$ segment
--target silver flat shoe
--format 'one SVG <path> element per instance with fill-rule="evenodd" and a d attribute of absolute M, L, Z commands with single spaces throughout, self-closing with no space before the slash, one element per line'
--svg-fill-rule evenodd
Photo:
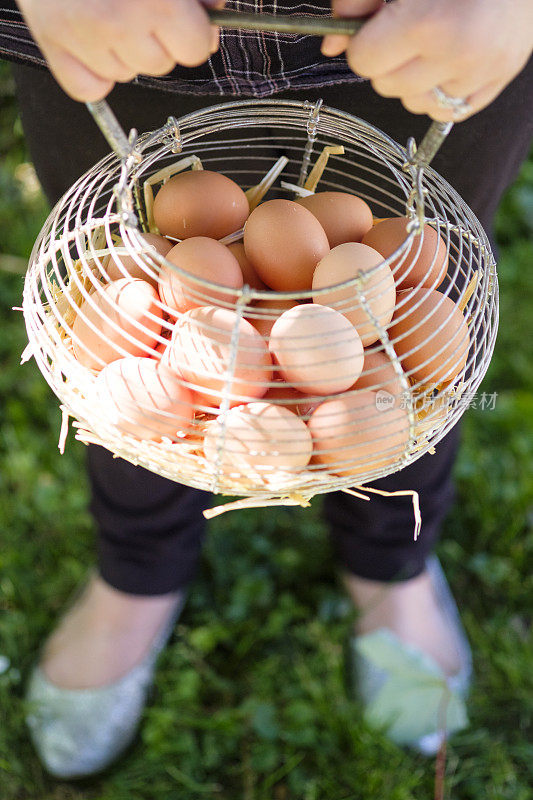
<path fill-rule="evenodd" d="M 426 565 L 438 603 L 454 634 L 460 665 L 459 671 L 449 678 L 436 662 L 419 648 L 404 643 L 388 629 L 384 628 L 365 635 L 350 637 L 348 655 L 350 676 L 355 692 L 363 702 L 366 721 L 373 726 L 385 729 L 389 738 L 397 744 L 411 747 L 424 755 L 435 755 L 448 736 L 466 727 L 468 723 L 465 701 L 470 687 L 472 672 L 472 654 L 456 605 L 438 559 L 433 556 L 427 560 Z"/>
<path fill-rule="evenodd" d="M 48 772 L 57 778 L 68 779 L 87 777 L 105 769 L 127 748 L 134 738 L 153 680 L 157 658 L 170 636 L 184 604 L 184 597 L 180 595 L 173 613 L 157 635 L 144 659 L 118 680 L 106 686 L 88 689 L 65 689 L 51 683 L 38 665 L 34 668 L 29 680 L 26 699 L 31 708 L 26 720 L 35 749 Z"/>

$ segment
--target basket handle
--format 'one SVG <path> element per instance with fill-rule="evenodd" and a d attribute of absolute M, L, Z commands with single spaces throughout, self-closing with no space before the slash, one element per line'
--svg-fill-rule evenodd
<path fill-rule="evenodd" d="M 206 9 L 211 23 L 224 29 L 253 30 L 305 34 L 323 36 L 330 34 L 353 35 L 365 24 L 365 18 L 335 18 L 326 16 L 317 18 L 285 15 L 245 13 L 222 9 Z M 86 104 L 103 134 L 114 152 L 123 160 L 132 155 L 134 143 L 128 139 L 108 104 L 105 100 L 90 102 Z M 453 127 L 453 123 L 434 121 L 431 125 L 417 149 L 412 146 L 409 161 L 412 166 L 423 167 L 428 166 Z"/>
<path fill-rule="evenodd" d="M 212 24 L 224 29 L 252 30 L 325 36 L 330 34 L 345 35 L 354 35 L 364 24 L 366 18 L 337 18 L 325 16 L 319 17 L 311 17 L 283 15 L 262 13 L 258 14 L 252 13 L 236 12 L 224 9 L 206 9 L 207 13 Z"/>

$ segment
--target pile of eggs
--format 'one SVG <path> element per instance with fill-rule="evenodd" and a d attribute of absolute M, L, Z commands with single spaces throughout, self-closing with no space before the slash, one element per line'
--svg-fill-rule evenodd
<path fill-rule="evenodd" d="M 345 192 L 323 191 L 293 200 L 267 199 L 251 211 L 245 192 L 225 175 L 207 170 L 180 172 L 162 185 L 154 200 L 153 216 L 158 232 L 143 233 L 145 259 L 109 253 L 94 269 L 93 291 L 80 304 L 71 331 L 74 358 L 95 375 L 92 400 L 115 428 L 140 440 L 182 442 L 201 433 L 200 450 L 217 474 L 250 479 L 276 472 L 322 474 L 357 478 L 398 465 L 409 447 L 412 431 L 406 404 L 399 401 L 407 386 L 433 387 L 454 382 L 466 366 L 470 343 L 468 327 L 461 311 L 439 288 L 448 271 L 447 245 L 430 224 L 393 260 L 406 238 L 406 217 L 375 220 L 366 201 Z M 381 341 L 385 330 L 399 360 L 395 367 Z M 260 296 L 242 304 L 243 288 Z M 380 404 L 378 394 L 385 391 L 391 402 Z"/>

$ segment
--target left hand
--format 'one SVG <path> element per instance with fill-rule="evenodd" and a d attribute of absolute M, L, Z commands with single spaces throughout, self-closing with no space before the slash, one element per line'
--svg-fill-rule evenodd
<path fill-rule="evenodd" d="M 427 114 L 435 120 L 446 122 L 471 116 L 490 104 L 525 66 L 533 51 L 533 1 L 528 0 L 443 0 L 394 0 L 389 4 L 380 3 L 379 9 L 354 37 L 326 36 L 321 51 L 328 56 L 338 55 L 346 50 L 348 64 L 355 73 L 370 79 L 375 90 L 383 96 L 399 98 L 406 109 L 417 114 Z M 458 117 L 454 110 L 440 107 L 432 90 L 437 86 L 449 96 L 465 99 L 470 110 Z M 352 17 L 360 15 L 361 0 L 332 0 L 332 9 L 335 16 Z"/>

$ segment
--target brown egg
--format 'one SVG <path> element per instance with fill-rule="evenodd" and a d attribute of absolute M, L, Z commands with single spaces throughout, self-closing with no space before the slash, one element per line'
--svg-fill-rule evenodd
<path fill-rule="evenodd" d="M 270 335 L 273 325 L 283 312 L 298 305 L 298 301 L 294 300 L 284 300 L 278 298 L 270 300 L 256 300 L 249 312 L 247 312 L 246 317 L 266 340 Z"/>
<path fill-rule="evenodd" d="M 365 201 L 358 197 L 349 193 L 333 191 L 327 191 L 300 198 L 295 201 L 308 209 L 320 222 L 326 234 L 331 248 L 346 242 L 360 242 L 365 233 L 372 227 L 373 221 L 371 209 Z"/>
<path fill-rule="evenodd" d="M 249 478 L 255 472 L 267 475 L 277 470 L 298 472 L 308 464 L 312 450 L 312 441 L 310 432 L 304 422 L 295 414 L 285 408 L 264 402 L 256 402 L 230 410 L 226 417 L 224 432 L 221 421 L 215 421 L 208 425 L 204 441 L 204 453 L 214 467 L 218 459 L 225 472 L 240 473 Z"/>
<path fill-rule="evenodd" d="M 275 405 L 280 405 L 297 414 L 298 416 L 306 418 L 322 401 L 322 397 L 320 400 L 312 399 L 312 396 L 304 394 L 283 381 L 276 381 L 274 385 L 268 390 L 263 399 Z"/>
<path fill-rule="evenodd" d="M 246 223 L 244 234 L 244 245 L 247 256 L 261 279 L 270 287 L 279 291 L 297 291 L 311 288 L 312 276 L 317 264 L 329 250 L 329 243 L 324 230 L 314 215 L 302 206 L 292 201 L 281 199 L 275 199 L 260 204 L 250 215 Z"/>
<path fill-rule="evenodd" d="M 175 369 L 188 381 L 195 385 L 195 392 L 202 404 L 218 407 L 223 392 L 230 391 L 231 406 L 262 397 L 267 390 L 272 374 L 272 364 L 269 352 L 260 335 L 250 323 L 240 317 L 233 311 L 212 306 L 206 306 L 191 310 L 181 317 L 175 325 L 171 343 L 165 352 L 163 360 L 171 369 Z M 233 346 L 232 341 L 234 332 L 238 332 L 238 345 L 232 362 Z M 228 371 L 234 376 L 228 389 Z"/>
<path fill-rule="evenodd" d="M 74 353 L 78 361 L 88 368 L 101 369 L 104 365 L 124 356 L 124 351 L 128 354 L 136 356 L 147 356 L 156 343 L 156 338 L 161 332 L 162 313 L 157 293 L 153 287 L 144 280 L 123 278 L 102 286 L 101 290 L 94 292 L 89 300 L 85 300 L 79 309 L 73 325 L 72 338 Z"/>
<path fill-rule="evenodd" d="M 144 253 L 141 249 L 137 255 L 138 261 L 130 255 L 114 255 L 110 254 L 104 261 L 104 267 L 110 280 L 114 280 L 126 277 L 140 278 L 148 282 L 157 289 L 158 280 L 157 271 L 148 261 L 143 259 Z M 173 247 L 173 243 L 161 236 L 151 233 L 143 233 L 141 238 L 146 244 L 147 255 L 150 256 L 150 250 L 154 250 L 162 256 L 165 257 Z"/>
<path fill-rule="evenodd" d="M 284 312 L 274 324 L 270 338 L 269 348 L 279 366 L 279 371 L 284 379 L 304 393 L 326 395 L 346 390 L 353 384 L 361 372 L 363 365 L 363 349 L 361 340 L 356 330 L 342 314 L 328 307 L 315 304 L 297 305 Z"/>
<path fill-rule="evenodd" d="M 368 389 L 385 391 L 397 397 L 401 397 L 405 391 L 392 363 L 388 355 L 383 351 L 379 351 L 371 352 L 365 351 L 363 371 L 351 389 Z"/>
<path fill-rule="evenodd" d="M 181 242 L 174 246 L 167 255 L 167 260 L 174 264 L 192 276 L 189 281 L 186 277 L 166 267 L 161 268 L 159 283 L 159 292 L 161 299 L 169 308 L 169 313 L 186 311 L 199 306 L 221 304 L 226 306 L 235 302 L 238 294 L 220 292 L 200 284 L 195 279 L 205 280 L 235 289 L 240 289 L 243 284 L 243 276 L 237 260 L 227 247 L 215 240 L 205 237 L 192 237 Z"/>
<path fill-rule="evenodd" d="M 419 235 L 415 237 L 408 252 L 391 262 L 391 266 L 396 284 L 398 289 L 422 286 L 435 288 L 441 284 L 448 269 L 448 259 L 445 243 L 433 227 L 426 223 L 423 230 L 423 237 Z M 362 241 L 379 252 L 385 258 L 391 256 L 407 238 L 406 225 L 408 221 L 406 217 L 396 217 L 382 220 L 371 228 L 364 236 Z"/>
<path fill-rule="evenodd" d="M 437 384 L 453 380 L 466 365 L 470 343 L 469 331 L 462 313 L 450 298 L 437 291 L 420 288 L 398 292 L 397 306 L 389 332 L 389 336 L 404 367 L 412 379 L 427 384 Z"/>
<path fill-rule="evenodd" d="M 382 262 L 382 256 L 375 250 L 362 243 L 347 243 L 338 246 L 329 252 L 318 265 L 313 276 L 312 290 L 324 288 L 348 281 L 371 270 Z M 341 313 L 356 327 L 364 346 L 372 344 L 380 337 L 373 322 L 359 301 L 357 288 L 355 286 L 314 296 L 314 301 L 323 305 L 331 306 Z M 392 318 L 396 297 L 395 284 L 389 265 L 383 265 L 367 277 L 362 290 L 372 312 L 382 327 L 386 328 Z"/>
<path fill-rule="evenodd" d="M 307 423 L 312 435 L 314 445 L 313 460 L 327 466 L 331 473 L 341 476 L 353 476 L 359 479 L 378 469 L 383 470 L 395 464 L 403 455 L 409 443 L 409 424 L 407 412 L 397 405 L 380 406 L 376 393 L 368 391 L 358 394 L 341 396 L 337 399 L 323 402 L 313 413 Z"/>
<path fill-rule="evenodd" d="M 246 284 L 252 288 L 260 290 L 266 290 L 267 288 L 266 284 L 260 279 L 246 255 L 244 246 L 240 241 L 229 245 L 227 245 L 228 249 L 234 255 L 238 262 L 243 276 L 243 283 Z"/>
<path fill-rule="evenodd" d="M 130 434 L 142 440 L 160 441 L 163 436 L 177 440 L 179 432 L 187 431 L 190 427 L 194 412 L 192 393 L 185 387 L 176 374 L 151 358 L 126 357 L 115 361 L 104 368 L 99 374 L 95 383 L 96 396 L 101 406 L 105 409 L 106 420 L 117 427 L 121 432 Z"/>
<path fill-rule="evenodd" d="M 161 234 L 183 239 L 195 236 L 205 236 L 216 239 L 220 239 L 242 228 L 249 213 L 248 201 L 244 192 L 236 183 L 221 173 L 203 170 L 181 172 L 170 179 L 161 188 L 155 197 L 153 209 L 154 219 Z"/>

